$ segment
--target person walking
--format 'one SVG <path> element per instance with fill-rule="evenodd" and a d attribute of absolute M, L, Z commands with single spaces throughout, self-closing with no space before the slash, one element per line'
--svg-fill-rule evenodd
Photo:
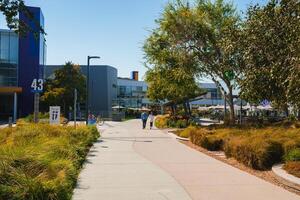
<path fill-rule="evenodd" d="M 141 118 L 143 125 L 143 129 L 147 128 L 146 127 L 147 120 L 148 118 L 148 114 L 146 112 L 142 112 L 141 117 Z"/>
<path fill-rule="evenodd" d="M 150 129 L 152 129 L 154 120 L 154 116 L 152 111 L 149 116 L 150 124 Z"/>

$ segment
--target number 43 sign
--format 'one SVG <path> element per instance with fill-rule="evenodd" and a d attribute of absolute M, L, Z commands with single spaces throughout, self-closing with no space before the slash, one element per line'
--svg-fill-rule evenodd
<path fill-rule="evenodd" d="M 39 93 L 43 92 L 43 88 L 44 80 L 42 79 L 33 79 L 33 81 L 31 85 L 31 91 L 34 93 Z"/>

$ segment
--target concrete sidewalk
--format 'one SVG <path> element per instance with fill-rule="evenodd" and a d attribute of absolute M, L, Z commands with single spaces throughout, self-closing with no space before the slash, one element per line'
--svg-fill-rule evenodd
<path fill-rule="evenodd" d="M 75 189 L 73 199 L 78 200 L 161 200 L 169 199 L 176 200 L 190 200 L 189 196 L 173 177 L 159 167 L 144 158 L 134 151 L 133 144 L 138 143 L 149 143 L 153 138 L 147 138 L 145 133 L 140 134 L 140 130 L 135 122 L 113 123 L 106 122 L 106 125 L 101 127 L 102 131 L 101 130 L 102 139 L 91 149 L 86 166 L 80 175 L 79 180 L 78 187 Z M 162 137 L 168 140 L 170 139 L 162 135 Z"/>
<path fill-rule="evenodd" d="M 74 193 L 74 200 L 82 199 L 89 200 L 97 199 L 114 200 L 120 199 L 125 200 L 170 199 L 186 200 L 184 199 L 207 200 L 299 200 L 300 197 L 281 188 L 264 181 L 256 177 L 230 166 L 192 149 L 180 143 L 173 138 L 159 130 L 141 130 L 141 123 L 138 119 L 126 122 L 118 123 L 110 123 L 103 127 L 102 142 L 97 143 L 91 152 L 86 166 L 80 176 L 79 184 Z"/>

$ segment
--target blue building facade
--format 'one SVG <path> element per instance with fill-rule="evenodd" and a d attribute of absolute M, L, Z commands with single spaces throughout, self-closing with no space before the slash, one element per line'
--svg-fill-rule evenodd
<path fill-rule="evenodd" d="M 24 35 L 19 36 L 19 49 L 18 86 L 22 88 L 22 93 L 20 94 L 18 108 L 20 116 L 24 116 L 33 113 L 34 95 L 31 91 L 31 84 L 34 79 L 44 78 L 44 67 L 46 58 L 45 51 L 46 47 L 44 35 L 40 31 L 40 27 L 44 29 L 44 17 L 40 8 L 34 7 L 28 7 L 29 11 L 33 17 L 33 19 L 27 16 L 26 12 L 21 12 L 19 15 L 19 19 L 24 22 L 29 26 L 32 31 L 30 31 Z"/>
<path fill-rule="evenodd" d="M 33 113 L 34 99 L 34 95 L 31 91 L 31 84 L 34 78 L 44 78 L 44 67 L 46 60 L 46 43 L 44 35 L 40 33 L 40 27 L 44 29 L 44 17 L 40 8 L 34 7 L 27 7 L 27 11 L 21 12 L 19 14 L 19 19 L 29 27 L 29 31 L 26 34 L 18 35 L 12 31 L 8 30 L 0 30 L 0 119 L 6 119 L 9 117 L 14 116 L 15 119 Z"/>

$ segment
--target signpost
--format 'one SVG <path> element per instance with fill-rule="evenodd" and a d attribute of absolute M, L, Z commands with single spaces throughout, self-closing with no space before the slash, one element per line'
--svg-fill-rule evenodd
<path fill-rule="evenodd" d="M 77 111 L 77 89 L 74 89 L 74 125 L 76 129 L 76 122 L 77 124 L 76 119 L 77 115 L 76 117 Z"/>
<path fill-rule="evenodd" d="M 49 121 L 51 125 L 59 125 L 60 123 L 60 106 L 50 106 L 49 113 L 50 111 L 49 116 L 50 117 Z"/>
<path fill-rule="evenodd" d="M 39 105 L 39 101 L 40 93 L 42 93 L 44 88 L 44 80 L 42 79 L 33 79 L 31 86 L 31 92 L 35 93 L 34 94 L 34 123 L 38 123 Z"/>

